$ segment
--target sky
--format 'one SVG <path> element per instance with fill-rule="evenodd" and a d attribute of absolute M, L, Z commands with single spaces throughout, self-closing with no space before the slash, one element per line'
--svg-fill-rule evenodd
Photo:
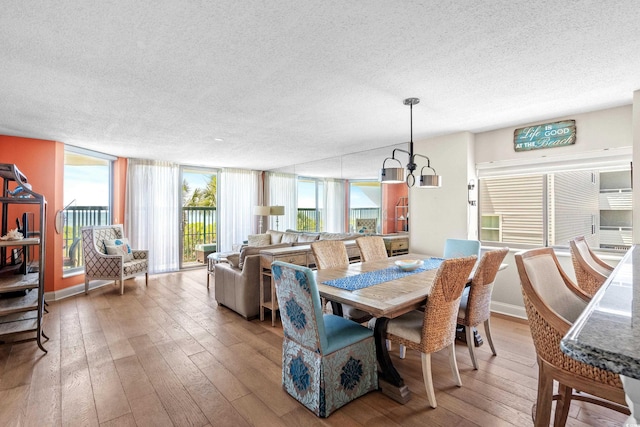
<path fill-rule="evenodd" d="M 86 166 L 78 166 L 66 165 L 64 171 L 64 181 L 65 185 L 64 198 L 65 207 L 74 200 L 73 205 L 78 206 L 107 206 L 109 201 L 108 167 L 95 165 Z M 298 208 L 315 208 L 315 182 L 311 181 L 299 181 Z M 351 208 L 360 208 L 379 207 L 379 202 L 374 201 L 357 185 L 351 185 Z M 184 171 L 183 178 L 187 181 L 191 192 L 196 188 L 205 188 L 210 178 L 210 174 Z"/>
<path fill-rule="evenodd" d="M 369 208 L 376 208 L 380 207 L 380 200 L 373 200 L 368 194 L 364 192 L 362 187 L 358 185 L 351 185 L 350 194 L 350 209 Z M 315 208 L 315 181 L 298 181 L 298 208 Z"/>
<path fill-rule="evenodd" d="M 65 165 L 64 170 L 64 206 L 68 205 L 73 202 L 73 206 L 109 206 L 109 175 L 108 166 L 100 166 L 96 165 L 84 166 L 77 166 Z"/>

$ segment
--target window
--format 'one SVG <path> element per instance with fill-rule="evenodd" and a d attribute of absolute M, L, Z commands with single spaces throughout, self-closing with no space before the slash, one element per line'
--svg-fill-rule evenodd
<path fill-rule="evenodd" d="M 592 248 L 625 249 L 631 246 L 631 173 L 628 167 L 606 168 L 583 170 L 556 171 L 548 173 L 535 173 L 527 175 L 503 175 L 496 177 L 487 176 L 480 179 L 479 194 L 479 239 L 485 244 L 500 243 L 516 246 L 568 246 L 568 241 L 577 236 L 584 236 Z"/>
<path fill-rule="evenodd" d="M 65 207 L 62 214 L 64 223 L 62 231 L 63 239 L 63 269 L 64 273 L 81 270 L 83 266 L 80 229 L 86 226 L 111 224 L 111 214 L 112 174 L 114 157 L 72 147 L 66 147 L 64 157 L 64 179 L 63 190 Z"/>
<path fill-rule="evenodd" d="M 300 177 L 298 180 L 297 206 L 298 210 L 297 225 L 297 229 L 301 231 L 309 231 L 344 232 L 346 220 L 345 185 L 344 180 L 327 178 L 326 179 L 304 178 Z"/>
<path fill-rule="evenodd" d="M 181 266 L 184 267 L 197 265 L 206 262 L 205 258 L 208 253 L 217 251 L 217 171 L 209 169 L 190 167 L 181 167 L 182 179 L 182 216 L 181 229 L 182 237 Z"/>
<path fill-rule="evenodd" d="M 302 231 L 324 231 L 322 220 L 323 206 L 324 206 L 323 197 L 324 193 L 323 188 L 323 181 L 311 178 L 298 178 L 298 192 L 297 199 L 298 201 L 297 230 Z"/>
<path fill-rule="evenodd" d="M 349 224 L 351 231 L 356 232 L 377 233 L 381 228 L 381 184 L 377 181 L 351 181 L 349 195 Z M 358 229 L 357 225 L 358 220 L 369 219 L 375 220 L 376 228 L 372 230 L 366 229 L 367 230 Z M 361 224 L 366 224 L 367 222 L 362 221 Z"/>

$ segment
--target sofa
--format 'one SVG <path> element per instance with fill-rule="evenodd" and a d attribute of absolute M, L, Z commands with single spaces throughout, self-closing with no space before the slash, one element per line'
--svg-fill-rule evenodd
<path fill-rule="evenodd" d="M 227 262 L 215 264 L 215 297 L 218 304 L 234 311 L 248 320 L 258 317 L 260 305 L 260 287 L 261 280 L 260 251 L 269 248 L 287 247 L 294 245 L 308 245 L 315 240 L 352 240 L 362 235 L 355 233 L 331 233 L 323 232 L 315 233 L 292 230 L 281 231 L 269 230 L 263 234 L 249 235 L 246 243 L 239 253 L 227 256 Z M 266 292 L 270 292 L 267 287 Z"/>

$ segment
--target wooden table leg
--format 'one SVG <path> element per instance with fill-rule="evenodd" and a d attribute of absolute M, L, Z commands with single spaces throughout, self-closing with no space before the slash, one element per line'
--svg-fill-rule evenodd
<path fill-rule="evenodd" d="M 271 301 L 271 305 L 272 309 L 271 311 L 272 323 L 272 327 L 275 327 L 276 311 L 277 298 L 275 290 L 275 284 L 273 279 L 270 279 Z"/>
<path fill-rule="evenodd" d="M 380 370 L 379 373 L 379 384 L 382 392 L 389 397 L 398 402 L 404 404 L 410 400 L 410 392 L 408 388 L 404 383 L 402 378 L 393 365 L 387 349 L 385 339 L 387 325 L 390 319 L 382 317 L 377 319 L 374 330 L 374 336 L 376 348 L 376 354 Z"/>

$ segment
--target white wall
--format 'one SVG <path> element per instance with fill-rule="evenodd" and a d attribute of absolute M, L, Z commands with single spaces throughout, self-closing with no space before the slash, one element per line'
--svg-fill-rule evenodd
<path fill-rule="evenodd" d="M 409 193 L 410 215 L 410 243 L 412 252 L 441 255 L 446 238 L 477 238 L 477 209 L 469 206 L 467 200 L 468 194 L 467 185 L 470 179 L 475 178 L 475 165 L 488 162 L 511 164 L 523 161 L 532 162 L 547 162 L 559 159 L 595 155 L 607 156 L 617 151 L 628 152 L 633 143 L 634 132 L 633 123 L 640 123 L 640 94 L 636 91 L 635 98 L 636 111 L 632 114 L 631 105 L 587 113 L 549 119 L 476 134 L 459 133 L 416 142 L 416 152 L 430 157 L 432 165 L 443 178 L 443 188 L 431 190 L 412 188 Z M 576 121 L 576 143 L 570 146 L 515 153 L 513 142 L 514 130 L 529 125 L 571 119 Z M 509 267 L 498 274 L 493 293 L 492 310 L 502 313 L 525 317 L 518 275 L 514 257 L 516 250 L 511 250 L 505 260 Z M 563 268 L 571 278 L 575 278 L 569 253 L 558 253 L 558 257 Z M 636 204 L 634 208 L 634 222 L 640 225 L 640 207 Z M 640 145 L 640 124 L 634 136 Z M 640 197 L 634 197 L 635 203 L 640 203 Z M 634 188 L 640 189 L 640 184 L 636 181 Z M 615 264 L 615 258 L 608 262 Z M 635 173 L 634 180 L 639 179 Z"/>
<path fill-rule="evenodd" d="M 633 122 L 633 147 L 640 147 L 640 90 L 634 91 L 632 112 Z M 636 173 L 632 173 L 633 197 L 633 213 L 632 220 L 633 224 L 640 224 L 640 174 Z M 640 244 L 640 226 L 633 228 L 632 241 L 636 244 Z M 638 149 L 633 151 L 633 163 L 636 165 L 640 165 L 640 149 Z"/>
<path fill-rule="evenodd" d="M 473 156 L 469 156 L 473 151 L 473 134 L 464 132 L 423 141 L 414 142 L 414 152 L 428 156 L 432 166 L 442 178 L 442 187 L 438 189 L 423 189 L 414 187 L 409 190 L 409 209 L 410 215 L 409 228 L 411 252 L 441 256 L 446 238 L 469 238 L 469 230 L 476 228 L 469 219 L 467 184 L 473 173 Z M 419 166 L 416 174 L 423 165 L 423 159 L 418 158 L 417 162 Z"/>
<path fill-rule="evenodd" d="M 541 159 L 575 155 L 632 146 L 632 105 L 619 107 L 582 114 L 578 114 L 518 125 L 493 131 L 475 134 L 475 159 L 476 163 L 496 162 L 514 160 L 527 160 L 532 162 L 536 159 Z M 515 152 L 513 141 L 515 129 L 541 123 L 556 122 L 563 120 L 576 120 L 576 144 L 569 146 L 519 152 Z"/>

